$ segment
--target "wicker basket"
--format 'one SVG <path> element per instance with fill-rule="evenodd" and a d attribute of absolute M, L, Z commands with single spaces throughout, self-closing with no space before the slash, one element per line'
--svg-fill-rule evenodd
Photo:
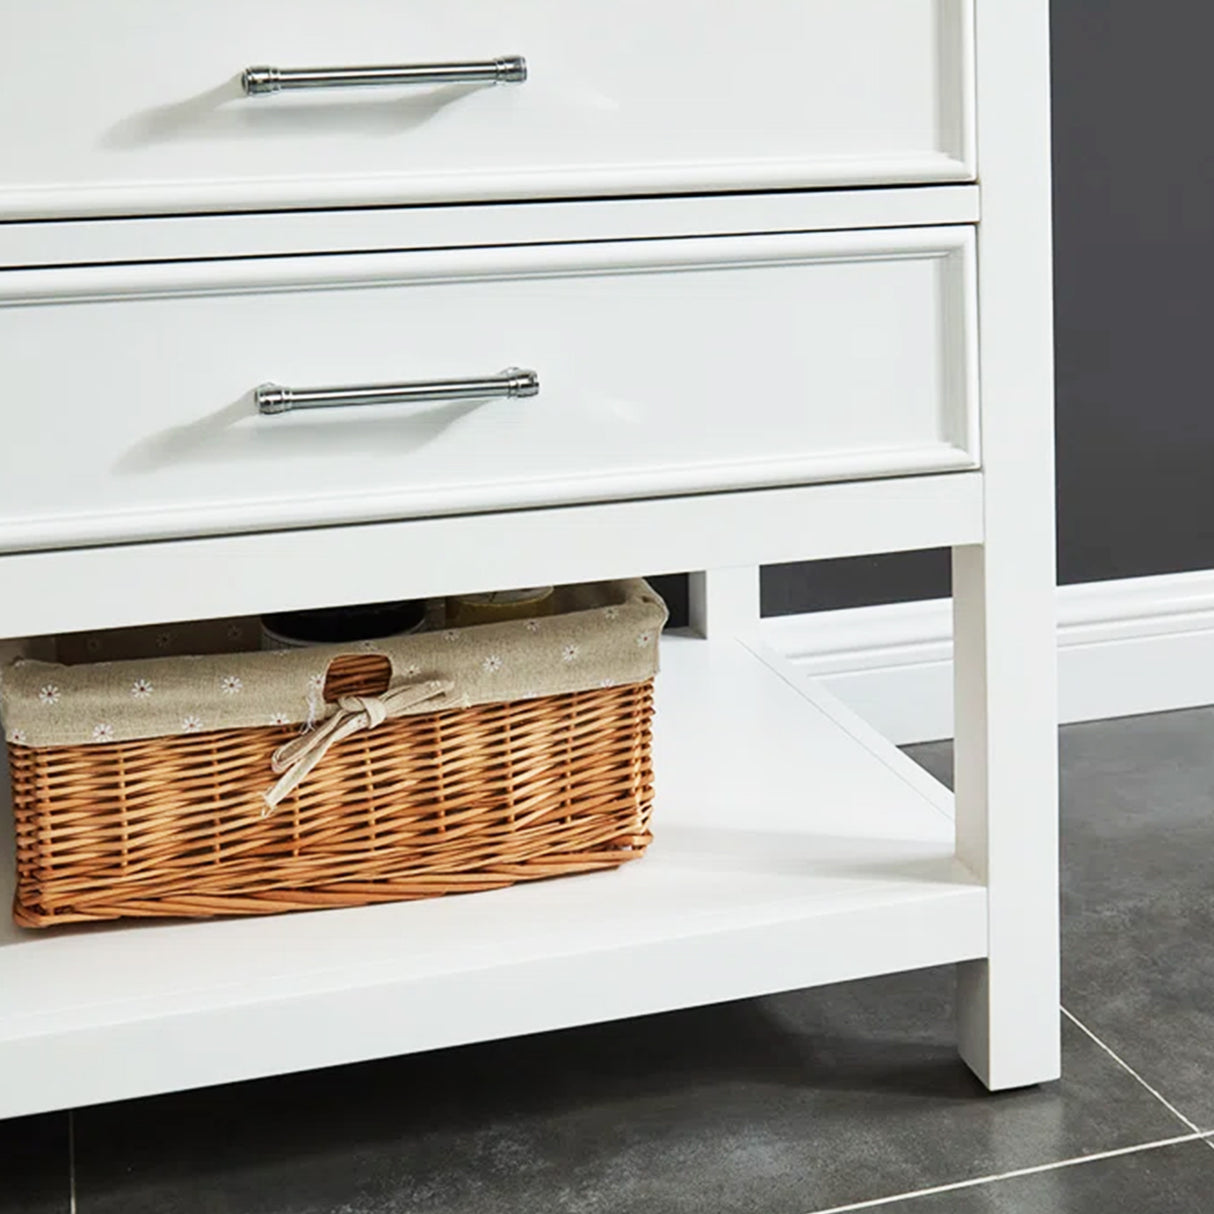
<path fill-rule="evenodd" d="M 13 917 L 26 927 L 125 917 L 202 917 L 338 907 L 503 887 L 518 881 L 614 868 L 641 855 L 650 840 L 652 676 L 623 683 L 431 711 L 412 711 L 338 737 L 312 770 L 267 813 L 264 798 L 276 750 L 301 741 L 298 725 L 247 727 L 66 745 L 27 745 L 6 720 L 16 832 L 17 881 Z M 384 692 L 408 648 L 391 653 L 320 653 L 326 665 L 321 724 L 343 705 L 349 712 Z M 149 686 L 186 658 L 168 658 L 120 665 Z M 5 681 L 7 715 L 33 714 L 28 699 L 43 670 L 15 690 Z M 264 674 L 277 655 L 246 654 L 244 670 Z M 607 631 L 621 611 L 599 605 L 579 615 L 601 614 Z M 646 586 L 650 614 L 664 609 Z M 465 630 L 471 635 L 508 627 L 491 625 Z M 644 583 L 614 583 L 625 595 Z"/>

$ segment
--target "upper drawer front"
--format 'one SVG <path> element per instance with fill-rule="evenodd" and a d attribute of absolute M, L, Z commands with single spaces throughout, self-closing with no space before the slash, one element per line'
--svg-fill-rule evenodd
<path fill-rule="evenodd" d="M 617 0 L 595 6 L 560 0 L 210 0 L 186 5 L 154 0 L 41 0 L 8 6 L 0 46 L 0 218 L 331 205 L 959 180 L 972 178 L 971 0 L 765 0 L 713 5 L 700 0 Z M 411 84 L 244 95 L 240 77 L 246 67 L 311 68 L 488 61 L 521 55 L 529 71 L 525 82 Z"/>
<path fill-rule="evenodd" d="M 815 235 L 738 237 L 7 273 L 0 289 L 0 352 L 6 383 L 0 407 L 0 550 L 360 521 L 975 467 L 973 230 L 958 227 Z M 538 396 L 333 406 L 276 414 L 258 413 L 254 390 L 266 381 L 299 389 L 484 377 L 512 365 L 538 373 Z"/>

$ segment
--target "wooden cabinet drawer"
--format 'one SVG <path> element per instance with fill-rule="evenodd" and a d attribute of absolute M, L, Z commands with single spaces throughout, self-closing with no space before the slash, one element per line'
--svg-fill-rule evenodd
<path fill-rule="evenodd" d="M 976 466 L 972 228 L 615 242 L 579 245 L 10 272 L 0 288 L 0 362 L 6 368 L 0 455 L 0 550 L 291 527 L 945 470 Z M 513 365 L 537 372 L 540 392 L 533 397 L 355 405 L 262 415 L 253 399 L 267 381 L 297 389 L 481 377 Z"/>
<path fill-rule="evenodd" d="M 0 50 L 0 217 L 29 217 L 674 192 L 971 179 L 971 0 L 763 0 L 706 7 L 701 0 L 618 0 L 595 6 L 559 0 L 358 0 L 215 0 L 187 6 L 155 0 L 40 0 L 8 7 Z M 507 55 L 525 59 L 526 81 L 319 88 L 246 97 L 241 82 L 243 69 L 489 62 Z"/>

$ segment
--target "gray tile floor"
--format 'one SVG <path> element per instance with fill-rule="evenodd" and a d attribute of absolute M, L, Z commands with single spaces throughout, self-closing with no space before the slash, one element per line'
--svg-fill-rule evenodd
<path fill-rule="evenodd" d="M 1064 1079 L 1060 1083 L 998 1096 L 985 1094 L 955 1057 L 949 972 L 929 971 L 446 1052 L 0 1123 L 0 1214 L 152 1214 L 508 1214 L 512 1211 L 807 1214 L 863 1206 L 907 1214 L 1156 1214 L 1214 1210 L 1214 1108 L 1214 909 L 1208 867 L 1214 852 L 1214 709 L 1068 727 L 1063 736 Z M 916 747 L 915 758 L 947 780 L 949 747 Z"/>

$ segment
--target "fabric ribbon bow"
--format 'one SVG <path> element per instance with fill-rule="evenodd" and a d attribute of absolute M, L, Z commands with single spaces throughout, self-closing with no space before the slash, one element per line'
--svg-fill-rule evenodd
<path fill-rule="evenodd" d="M 413 706 L 450 693 L 455 684 L 448 680 L 431 680 L 424 682 L 392 685 L 382 696 L 343 696 L 338 699 L 336 712 L 318 729 L 295 738 L 279 747 L 272 756 L 271 765 L 274 774 L 282 776 L 263 796 L 265 806 L 261 817 L 266 817 L 276 809 L 280 802 L 293 792 L 321 761 L 332 746 L 362 729 L 373 729 L 389 718 L 403 715 Z"/>

